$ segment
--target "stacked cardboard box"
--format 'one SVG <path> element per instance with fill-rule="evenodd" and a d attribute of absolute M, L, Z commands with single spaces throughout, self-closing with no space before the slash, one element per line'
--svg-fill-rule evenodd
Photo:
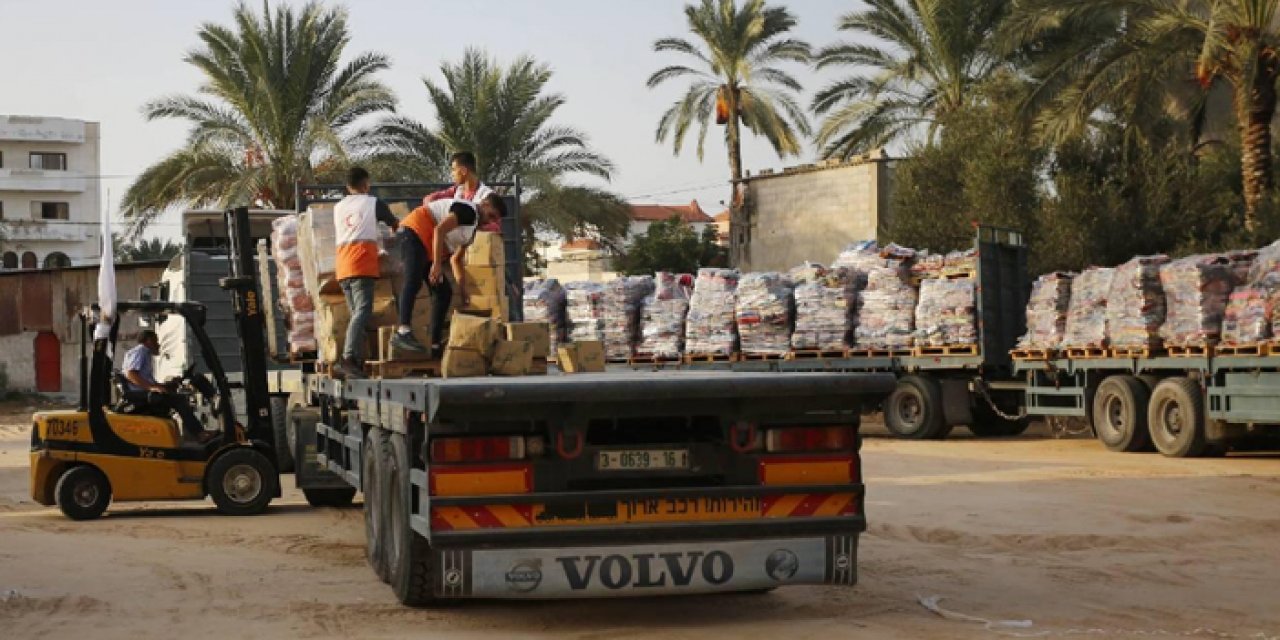
<path fill-rule="evenodd" d="M 549 325 L 550 337 L 549 353 L 554 354 L 559 343 L 564 340 L 566 321 L 566 297 L 565 290 L 555 278 L 526 281 L 524 285 L 523 308 L 525 320 L 545 322 Z"/>
<path fill-rule="evenodd" d="M 559 345 L 558 354 L 558 362 L 561 369 L 566 373 L 575 374 L 575 373 L 604 372 L 606 365 L 605 352 L 603 342 L 596 340 L 583 340 L 568 344 Z"/>
<path fill-rule="evenodd" d="M 550 343 L 547 323 L 542 322 L 520 323 L 506 323 L 494 318 L 455 312 L 450 328 L 450 336 L 442 364 L 442 375 L 447 378 L 482 376 L 486 375 L 517 376 L 546 373 L 546 363 Z"/>
<path fill-rule="evenodd" d="M 491 317 L 505 320 L 510 317 L 509 300 L 506 284 L 505 254 L 501 235 L 488 232 L 477 232 L 476 237 L 471 246 L 467 249 L 463 288 L 468 303 L 463 310 L 475 314 L 487 314 Z"/>

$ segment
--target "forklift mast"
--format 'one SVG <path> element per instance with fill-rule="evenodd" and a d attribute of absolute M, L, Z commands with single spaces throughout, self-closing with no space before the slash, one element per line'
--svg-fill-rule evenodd
<path fill-rule="evenodd" d="M 247 206 L 226 210 L 225 219 L 230 242 L 229 260 L 231 276 L 220 280 L 219 285 L 231 293 L 240 346 L 247 421 L 246 434 L 249 439 L 274 448 L 275 443 L 267 374 L 268 366 L 264 311 L 256 275 L 248 211 Z"/>

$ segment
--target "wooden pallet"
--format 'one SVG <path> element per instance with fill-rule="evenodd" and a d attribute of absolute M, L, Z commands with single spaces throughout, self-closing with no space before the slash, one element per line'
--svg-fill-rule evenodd
<path fill-rule="evenodd" d="M 1280 351 L 1275 343 L 1252 343 L 1250 344 L 1220 344 L 1215 349 L 1215 355 L 1225 357 L 1245 357 L 1250 356 L 1257 357 L 1268 356 L 1274 354 L 1280 354 Z"/>
<path fill-rule="evenodd" d="M 700 363 L 729 362 L 737 362 L 739 359 L 739 354 L 686 354 L 682 357 L 685 364 Z"/>
<path fill-rule="evenodd" d="M 798 350 L 793 349 L 787 354 L 785 359 L 790 360 L 821 359 L 838 359 L 847 358 L 849 354 L 849 350 L 845 349 L 841 350 L 804 349 Z"/>
<path fill-rule="evenodd" d="M 1130 347 L 1112 347 L 1110 350 L 1112 358 L 1145 358 L 1156 357 L 1162 355 L 1164 351 L 1161 346 L 1150 346 Z"/>
<path fill-rule="evenodd" d="M 1014 349 L 1010 351 L 1011 358 L 1015 360 L 1052 360 L 1056 353 L 1055 349 L 1047 349 L 1027 348 L 1025 349 Z"/>
<path fill-rule="evenodd" d="M 787 354 L 783 353 L 743 353 L 739 355 L 739 361 L 772 361 L 785 359 Z"/>
<path fill-rule="evenodd" d="M 959 269 L 945 268 L 940 276 L 944 279 L 955 279 L 972 278 L 976 279 L 977 275 L 976 271 L 972 269 Z"/>
<path fill-rule="evenodd" d="M 879 358 L 890 357 L 903 357 L 912 355 L 911 349 L 877 349 L 853 348 L 847 351 L 848 357 L 875 357 Z"/>
<path fill-rule="evenodd" d="M 682 362 L 681 356 L 665 356 L 650 354 L 635 354 L 629 360 L 629 364 L 636 365 L 678 364 Z"/>
<path fill-rule="evenodd" d="M 1110 352 L 1108 349 L 1088 347 L 1086 348 L 1068 348 L 1064 351 L 1069 359 L 1102 359 L 1110 356 Z"/>
<path fill-rule="evenodd" d="M 958 356 L 975 356 L 979 355 L 979 350 L 978 345 L 974 344 L 968 345 L 921 346 L 915 346 L 912 353 L 915 357 Z"/>
<path fill-rule="evenodd" d="M 1214 346 L 1210 345 L 1194 345 L 1192 346 L 1167 346 L 1166 349 L 1170 357 L 1211 357 L 1214 353 Z"/>
<path fill-rule="evenodd" d="M 440 360 L 426 360 L 424 361 L 374 361 L 366 362 L 366 369 L 370 377 L 380 379 L 392 379 L 416 377 L 441 377 L 442 364 Z"/>

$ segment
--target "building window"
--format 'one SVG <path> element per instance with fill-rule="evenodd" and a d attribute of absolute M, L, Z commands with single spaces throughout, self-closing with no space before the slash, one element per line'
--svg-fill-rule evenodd
<path fill-rule="evenodd" d="M 3 254 L 2 264 L 4 269 L 18 269 L 19 261 L 18 255 L 14 252 L 10 251 Z"/>
<path fill-rule="evenodd" d="M 3 202 L 0 202 L 0 219 L 1 221 L 4 217 L 4 209 Z"/>
<path fill-rule="evenodd" d="M 3 159 L 4 158 L 3 151 L 0 151 L 0 168 L 3 168 L 4 164 Z"/>
<path fill-rule="evenodd" d="M 33 169 L 52 170 L 67 170 L 66 153 L 58 153 L 31 152 L 29 156 L 29 168 Z"/>
<path fill-rule="evenodd" d="M 32 202 L 32 217 L 37 220 L 69 220 L 69 203 L 63 202 Z"/>
<path fill-rule="evenodd" d="M 53 252 L 48 254 L 44 260 L 43 268 L 63 268 L 71 266 L 71 262 L 68 256 L 60 252 Z"/>
<path fill-rule="evenodd" d="M 21 265 L 23 269 L 36 269 L 38 266 L 37 256 L 32 252 L 29 251 L 22 254 Z"/>

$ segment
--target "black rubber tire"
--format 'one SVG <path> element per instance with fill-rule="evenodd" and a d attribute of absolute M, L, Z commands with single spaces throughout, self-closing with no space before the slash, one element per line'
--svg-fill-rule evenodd
<path fill-rule="evenodd" d="M 1160 382 L 1152 394 L 1149 406 L 1148 421 L 1151 440 L 1161 454 L 1171 457 L 1197 457 L 1203 455 L 1207 449 L 1204 420 L 1204 401 L 1198 381 L 1185 377 L 1171 377 Z"/>
<path fill-rule="evenodd" d="M 944 438 L 948 427 L 944 422 L 942 403 L 942 392 L 939 383 L 931 378 L 915 375 L 908 375 L 899 379 L 897 386 L 884 402 L 884 422 L 889 431 L 899 438 L 919 440 Z"/>
<path fill-rule="evenodd" d="M 1150 431 L 1148 427 L 1148 408 L 1151 393 L 1146 381 L 1130 375 L 1113 375 L 1102 381 L 1094 395 L 1092 411 L 1094 431 L 1097 439 L 1113 452 L 1131 452 L 1148 451 L 1152 449 Z"/>
<path fill-rule="evenodd" d="M 109 481 L 101 471 L 95 467 L 87 465 L 79 465 L 70 468 L 61 475 L 55 486 L 55 497 L 56 503 L 64 515 L 73 520 L 89 520 L 99 518 L 110 504 L 112 493 Z"/>
<path fill-rule="evenodd" d="M 382 498 L 386 486 L 383 459 L 386 455 L 387 440 L 385 431 L 379 427 L 372 427 L 366 435 L 361 450 L 363 505 L 366 546 L 366 559 L 377 576 L 385 583 L 389 583 L 389 567 L 387 563 L 386 550 L 387 539 L 385 523 L 389 520 L 385 510 L 387 506 Z"/>
<path fill-rule="evenodd" d="M 281 473 L 293 472 L 295 468 L 295 463 L 292 451 L 289 444 L 288 431 L 289 419 L 287 398 L 281 397 L 270 397 L 270 403 L 274 440 L 278 468 Z"/>
<path fill-rule="evenodd" d="M 353 502 L 356 491 L 354 488 L 335 488 L 303 489 L 304 496 L 310 505 L 314 507 L 333 507 L 338 508 L 350 506 Z"/>
<path fill-rule="evenodd" d="M 260 451 L 246 447 L 236 447 L 217 457 L 210 465 L 206 473 L 206 488 L 220 511 L 227 515 L 244 516 L 263 513 L 278 491 L 278 472 L 270 460 Z M 243 488 L 247 493 L 243 496 L 236 496 L 228 492 L 228 482 L 236 483 L 247 482 L 252 484 Z M 256 482 L 256 492 L 251 485 Z"/>
<path fill-rule="evenodd" d="M 398 600 L 406 606 L 426 606 L 435 600 L 433 591 L 434 573 L 431 558 L 432 552 L 427 540 L 412 530 L 409 519 L 412 487 L 409 480 L 409 473 L 411 457 L 404 434 L 389 433 L 387 450 L 389 455 L 385 458 L 384 476 L 387 480 L 387 490 L 383 497 L 383 503 L 388 505 L 388 562 L 390 569 L 390 582 Z"/>
<path fill-rule="evenodd" d="M 1009 420 L 1000 416 L 983 397 L 975 397 L 971 411 L 973 422 L 967 427 L 976 437 L 1011 437 L 1020 435 L 1028 429 L 1031 422 L 1030 418 L 1026 416 L 1017 420 Z M 1007 413 L 1012 413 L 1009 408 L 1002 405 L 1001 409 Z"/>

